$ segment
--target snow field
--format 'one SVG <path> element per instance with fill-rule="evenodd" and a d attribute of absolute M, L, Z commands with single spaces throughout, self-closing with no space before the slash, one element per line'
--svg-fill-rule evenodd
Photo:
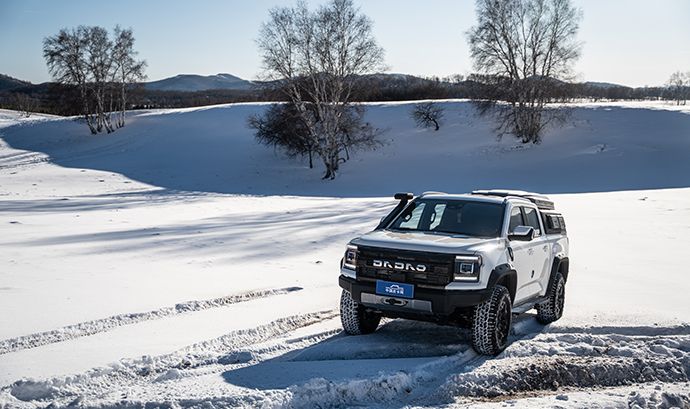
<path fill-rule="evenodd" d="M 690 165 L 690 108 L 650 104 L 582 104 L 571 126 L 551 132 L 540 146 L 520 147 L 505 139 L 498 143 L 489 132 L 490 123 L 474 118 L 466 101 L 445 101 L 447 125 L 438 132 L 419 131 L 406 116 L 410 103 L 371 104 L 368 117 L 376 126 L 390 127 L 386 146 L 374 152 L 360 153 L 344 165 L 338 180 L 320 181 L 320 173 L 256 145 L 242 118 L 263 108 L 260 103 L 134 113 L 126 127 L 110 135 L 89 136 L 82 125 L 47 116 L 24 119 L 8 111 L 0 111 L 0 343 L 0 406 L 9 408 L 66 407 L 98 408 L 185 407 L 211 408 L 334 407 L 617 407 L 664 408 L 690 406 L 690 305 L 684 260 L 690 225 Z M 566 217 L 571 245 L 571 272 L 566 289 L 565 315 L 556 323 L 542 327 L 531 312 L 515 318 L 509 348 L 497 358 L 481 357 L 472 352 L 469 331 L 401 320 L 386 321 L 374 334 L 353 338 L 342 334 L 338 314 L 338 266 L 347 240 L 371 229 L 396 203 L 390 197 L 398 191 L 466 191 L 485 188 L 515 188 L 547 193 Z"/>

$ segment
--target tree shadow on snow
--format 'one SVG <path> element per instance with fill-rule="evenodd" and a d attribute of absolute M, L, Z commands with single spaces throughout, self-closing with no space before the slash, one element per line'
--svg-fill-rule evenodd
<path fill-rule="evenodd" d="M 386 135 L 388 144 L 374 152 L 359 152 L 342 166 L 337 180 L 321 180 L 323 165 L 315 158 L 315 169 L 309 169 L 306 162 L 290 161 L 278 152 L 256 143 L 245 123 L 247 114 L 261 112 L 263 105 L 237 105 L 183 111 L 165 111 L 153 115 L 137 114 L 131 117 L 127 126 L 111 134 L 89 135 L 85 126 L 66 120 L 51 121 L 1 129 L 0 136 L 13 148 L 25 151 L 46 153 L 49 161 L 60 166 L 114 172 L 138 181 L 172 191 L 207 192 L 226 194 L 318 196 L 337 197 L 375 197 L 388 196 L 400 191 L 419 193 L 430 190 L 461 192 L 482 188 L 510 188 L 548 193 L 572 193 L 689 187 L 690 169 L 686 163 L 690 150 L 687 132 L 690 127 L 690 114 L 660 110 L 620 108 L 594 109 L 578 108 L 576 112 L 579 118 L 572 125 L 549 132 L 541 145 L 523 146 L 510 141 L 508 136 L 499 144 L 488 130 L 488 124 L 467 124 L 458 119 L 434 136 L 414 134 L 398 119 L 402 112 L 391 119 L 382 114 L 382 108 L 371 108 L 370 114 L 379 127 L 392 126 L 393 130 Z M 468 143 L 458 136 L 475 138 Z"/>

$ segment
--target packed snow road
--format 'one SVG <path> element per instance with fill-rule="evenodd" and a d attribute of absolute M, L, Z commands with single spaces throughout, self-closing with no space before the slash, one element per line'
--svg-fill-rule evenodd
<path fill-rule="evenodd" d="M 141 113 L 112 135 L 88 136 L 79 124 L 52 117 L 23 118 L 0 110 L 0 408 L 79 407 L 92 408 L 455 407 L 667 408 L 690 406 L 690 306 L 686 262 L 690 224 L 689 147 L 690 109 L 600 104 L 578 108 L 579 121 L 547 137 L 542 145 L 525 148 L 495 141 L 487 124 L 470 116 L 466 101 L 447 101 L 449 121 L 443 130 L 427 134 L 404 122 L 410 104 L 373 104 L 368 115 L 373 124 L 392 129 L 386 146 L 375 152 L 363 153 L 343 165 L 342 175 L 334 181 L 320 181 L 318 172 L 283 159 L 255 143 L 243 124 L 246 114 L 263 108 L 254 104 Z M 338 266 L 348 240 L 371 229 L 396 202 L 390 197 L 398 191 L 464 191 L 491 187 L 531 189 L 547 193 L 567 218 L 572 260 L 563 319 L 544 327 L 530 313 L 515 318 L 508 349 L 495 359 L 474 354 L 467 330 L 401 320 L 387 321 L 372 335 L 353 337 L 342 333 L 338 313 Z M 521 174 L 530 183 L 515 185 L 506 175 Z M 540 177 L 557 162 L 559 171 Z M 413 159 L 429 166 L 407 166 Z"/>

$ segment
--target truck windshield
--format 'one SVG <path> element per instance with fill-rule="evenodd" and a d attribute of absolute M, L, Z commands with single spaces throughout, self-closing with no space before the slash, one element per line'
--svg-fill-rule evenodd
<path fill-rule="evenodd" d="M 475 201 L 428 199 L 422 199 L 411 202 L 405 209 L 387 228 L 394 230 L 433 232 L 482 237 L 498 237 L 501 231 L 505 209 L 503 204 Z"/>

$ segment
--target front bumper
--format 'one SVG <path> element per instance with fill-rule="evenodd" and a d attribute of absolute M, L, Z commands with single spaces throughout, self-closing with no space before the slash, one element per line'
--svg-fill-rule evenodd
<path fill-rule="evenodd" d="M 414 294 L 414 299 L 409 299 L 380 295 L 376 294 L 376 282 L 362 281 L 341 275 L 339 279 L 339 286 L 349 292 L 354 301 L 376 309 L 404 312 L 411 312 L 432 315 L 446 316 L 450 315 L 458 308 L 473 307 L 491 298 L 492 290 L 439 290 L 419 287 L 415 287 Z"/>

